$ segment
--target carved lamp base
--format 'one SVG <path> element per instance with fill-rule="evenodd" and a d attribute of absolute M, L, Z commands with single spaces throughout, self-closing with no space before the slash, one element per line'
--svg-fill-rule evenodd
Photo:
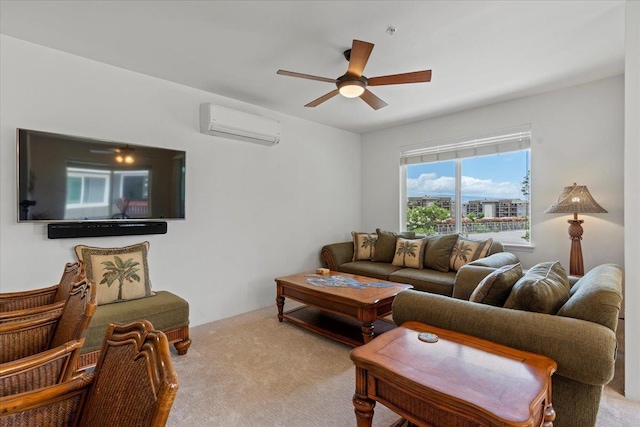
<path fill-rule="evenodd" d="M 570 275 L 577 276 L 584 276 L 584 270 L 583 257 L 581 247 L 581 242 L 583 231 L 581 224 L 585 221 L 576 219 L 571 219 L 567 220 L 570 225 L 568 230 L 571 241 L 570 264 Z"/>

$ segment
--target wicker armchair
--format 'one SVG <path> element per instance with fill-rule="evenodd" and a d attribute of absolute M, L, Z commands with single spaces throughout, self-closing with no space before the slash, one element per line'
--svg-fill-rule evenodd
<path fill-rule="evenodd" d="M 0 293 L 0 314 L 17 310 L 22 310 L 52 304 L 58 302 L 64 302 L 67 298 L 73 284 L 79 281 L 84 274 L 84 263 L 77 260 L 77 262 L 66 264 L 61 278 L 59 283 L 49 287 L 20 292 Z"/>
<path fill-rule="evenodd" d="M 70 341 L 84 337 L 87 328 L 96 308 L 96 288 L 95 283 L 85 278 L 73 285 L 67 300 L 64 304 L 59 316 L 52 315 L 38 318 L 0 324 L 0 363 L 16 360 L 28 356 L 62 345 Z"/>
<path fill-rule="evenodd" d="M 153 326 L 147 321 L 139 321 L 127 325 L 112 324 L 108 327 L 98 363 L 94 372 L 80 374 L 70 381 L 42 389 L 0 398 L 0 427 L 11 426 L 112 426 L 127 427 L 152 426 L 157 427 L 165 425 L 178 388 L 178 380 L 171 361 L 167 337 L 162 332 L 153 330 Z"/>
<path fill-rule="evenodd" d="M 60 309 L 52 310 L 50 315 L 4 323 L 0 324 L 0 390 L 3 396 L 67 381 L 75 370 L 80 350 L 90 321 L 96 309 L 96 287 L 94 282 L 84 278 L 72 286 L 67 300 Z"/>

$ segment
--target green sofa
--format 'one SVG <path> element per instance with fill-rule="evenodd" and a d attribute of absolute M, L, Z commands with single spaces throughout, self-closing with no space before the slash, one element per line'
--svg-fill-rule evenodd
<path fill-rule="evenodd" d="M 471 262 L 460 268 L 457 272 L 448 270 L 449 260 L 451 249 L 435 253 L 429 248 L 436 245 L 437 237 L 429 237 L 425 254 L 425 269 L 396 267 L 389 262 L 380 262 L 369 260 L 363 260 L 353 261 L 354 253 L 354 245 L 353 241 L 329 244 L 324 246 L 321 251 L 321 257 L 323 264 L 333 271 L 355 274 L 393 282 L 413 285 L 416 290 L 442 295 L 468 299 L 471 294 L 480 281 L 490 272 L 500 267 L 511 264 L 517 264 L 519 260 L 515 254 L 504 252 L 503 245 L 499 242 L 494 241 L 491 246 L 486 257 Z M 445 266 L 438 269 L 426 267 L 432 265 Z M 445 256 L 439 261 L 429 258 Z"/>
<path fill-rule="evenodd" d="M 603 386 L 613 379 L 617 346 L 616 331 L 622 298 L 623 267 L 613 264 L 604 264 L 593 269 L 581 278 L 570 277 L 569 298 L 555 315 L 517 310 L 471 302 L 465 292 L 451 297 L 410 290 L 399 293 L 393 302 L 393 321 L 399 325 L 407 321 L 416 321 L 442 328 L 463 333 L 515 348 L 547 356 L 556 361 L 558 368 L 552 379 L 552 403 L 557 415 L 554 427 L 584 427 L 595 426 Z M 483 275 L 481 271 L 476 269 L 476 274 Z M 486 268 L 485 275 L 493 270 Z"/>

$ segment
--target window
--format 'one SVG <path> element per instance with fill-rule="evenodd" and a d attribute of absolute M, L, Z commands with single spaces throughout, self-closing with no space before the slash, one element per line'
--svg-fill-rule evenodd
<path fill-rule="evenodd" d="M 403 147 L 401 153 L 401 170 L 404 175 L 404 186 L 401 198 L 403 229 L 415 231 L 419 234 L 435 235 L 457 232 L 479 238 L 491 237 L 505 244 L 530 245 L 529 219 L 530 215 L 529 185 L 530 125 L 490 133 L 438 142 Z"/>
<path fill-rule="evenodd" d="M 88 218 L 98 217 L 125 218 L 144 218 L 150 216 L 150 208 L 149 191 L 151 171 L 146 169 L 127 169 L 123 170 L 101 169 L 95 167 L 84 167 L 79 163 L 67 167 L 67 175 L 66 212 L 65 217 L 73 218 L 77 217 Z"/>
<path fill-rule="evenodd" d="M 117 218 L 144 217 L 149 215 L 150 209 L 149 191 L 150 175 L 150 170 L 127 170 L 125 171 L 114 171 L 114 199 L 116 203 L 112 210 L 112 217 Z"/>
<path fill-rule="evenodd" d="M 67 195 L 66 202 L 67 208 L 95 207 L 108 205 L 109 185 L 109 181 L 110 175 L 108 171 L 88 169 L 72 168 L 67 168 Z"/>

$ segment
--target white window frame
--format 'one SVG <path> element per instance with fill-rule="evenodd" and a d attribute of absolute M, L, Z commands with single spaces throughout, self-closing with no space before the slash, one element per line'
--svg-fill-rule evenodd
<path fill-rule="evenodd" d="M 119 175 L 120 177 L 119 184 L 117 190 L 117 194 L 119 197 L 123 197 L 124 189 L 124 178 L 129 177 L 139 176 L 147 178 L 147 199 L 148 203 L 151 203 L 150 196 L 152 194 L 151 189 L 151 169 L 137 169 L 135 170 L 117 170 L 113 172 L 114 176 Z"/>
<path fill-rule="evenodd" d="M 444 140 L 434 141 L 400 147 L 400 230 L 406 230 L 407 206 L 407 165 L 438 162 L 455 160 L 455 216 L 456 232 L 460 232 L 462 223 L 462 160 L 470 158 L 531 149 L 531 124 L 526 124 L 480 134 L 457 137 Z M 505 244 L 505 246 L 524 247 L 533 247 L 531 239 L 527 242 L 520 244 Z M 531 225 L 531 202 L 529 198 L 529 220 Z"/>
<path fill-rule="evenodd" d="M 80 203 L 66 203 L 66 209 L 74 209 L 96 207 L 103 207 L 109 205 L 110 183 L 110 172 L 108 171 L 96 169 L 96 170 L 71 167 L 67 167 L 67 178 L 72 177 L 81 178 L 81 186 Z M 85 194 L 85 184 L 87 178 L 97 178 L 105 181 L 105 185 L 102 200 L 101 202 L 87 203 L 83 202 Z"/>

